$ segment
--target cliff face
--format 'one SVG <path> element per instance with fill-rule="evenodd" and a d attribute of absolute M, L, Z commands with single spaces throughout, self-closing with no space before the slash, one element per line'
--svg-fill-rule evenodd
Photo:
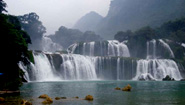
<path fill-rule="evenodd" d="M 110 8 L 107 16 L 104 18 L 97 24 L 95 29 L 92 30 L 94 30 L 99 34 L 106 39 L 112 39 L 115 34 L 119 31 L 132 30 L 134 31 L 142 27 L 146 26 L 157 27 L 161 25 L 161 24 L 170 20 L 175 20 L 176 18 L 180 18 L 184 16 L 185 16 L 185 0 L 113 0 L 110 5 Z M 82 25 L 81 27 L 87 27 Z M 89 23 L 87 22 L 86 22 L 87 24 Z"/>
<path fill-rule="evenodd" d="M 95 12 L 91 12 L 89 13 L 84 16 L 79 20 L 77 22 L 74 26 L 73 28 L 78 29 L 85 32 L 86 31 L 94 31 L 96 27 L 96 25 L 104 18 L 102 16 Z"/>

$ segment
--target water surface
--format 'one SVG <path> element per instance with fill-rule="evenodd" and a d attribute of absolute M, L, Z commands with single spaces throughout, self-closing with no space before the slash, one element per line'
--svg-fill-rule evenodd
<path fill-rule="evenodd" d="M 21 96 L 22 98 L 30 100 L 33 104 L 41 104 L 42 100 L 38 99 L 37 97 L 42 94 L 48 94 L 54 101 L 52 105 L 106 105 L 185 105 L 185 82 L 176 81 L 172 82 L 156 81 L 64 81 L 62 82 L 36 82 L 28 83 L 24 84 L 21 88 Z M 127 85 L 129 83 L 132 87 L 132 91 L 130 92 L 124 92 L 120 90 L 116 90 L 113 88 L 117 87 L 121 87 L 121 88 Z M 82 100 L 85 96 L 89 94 L 94 96 L 94 101 L 89 102 L 91 101 Z M 61 100 L 57 100 L 53 99 L 56 97 L 66 97 L 69 99 L 65 100 L 63 99 Z M 76 96 L 80 97 L 79 98 L 79 99 L 72 98 Z"/>

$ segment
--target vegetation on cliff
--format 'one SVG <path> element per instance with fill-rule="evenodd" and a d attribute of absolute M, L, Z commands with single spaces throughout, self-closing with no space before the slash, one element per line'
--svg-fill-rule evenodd
<path fill-rule="evenodd" d="M 29 53 L 28 50 L 28 43 L 31 43 L 31 41 L 27 33 L 26 32 L 21 30 L 21 26 L 18 20 L 15 16 L 7 15 L 3 14 L 2 12 L 5 11 L 6 4 L 1 0 L 0 3 L 1 12 L 0 16 L 0 24 L 1 40 L 0 40 L 2 47 L 2 53 L 1 55 L 3 56 L 1 60 L 2 62 L 2 64 L 0 72 L 3 75 L 0 75 L 0 89 L 17 90 L 24 80 L 23 76 L 24 74 L 24 73 L 20 68 L 19 70 L 18 63 L 21 61 L 26 64 L 28 64 L 29 63 L 28 58 Z"/>

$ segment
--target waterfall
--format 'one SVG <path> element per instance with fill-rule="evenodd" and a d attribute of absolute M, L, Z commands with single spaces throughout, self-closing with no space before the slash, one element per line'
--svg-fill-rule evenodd
<path fill-rule="evenodd" d="M 147 75 L 152 79 L 161 80 L 167 75 L 168 75 L 176 79 L 177 80 L 183 79 L 182 78 L 179 71 L 177 64 L 172 60 L 164 59 L 152 59 L 144 60 L 145 59 L 137 61 L 137 65 L 136 76 L 132 79 L 135 80 L 141 79 L 139 78 L 143 76 L 141 75 L 146 75 L 144 76 L 147 77 L 146 74 Z M 143 78 L 145 79 L 147 78 Z"/>
<path fill-rule="evenodd" d="M 19 67 L 25 72 L 24 78 L 28 81 L 50 81 L 73 80 L 161 80 L 167 75 L 168 75 L 178 80 L 182 78 L 177 65 L 175 61 L 166 58 L 174 57 L 173 51 L 171 50 L 170 46 L 161 39 L 157 40 L 154 39 L 146 43 L 147 47 L 146 50 L 147 52 L 146 59 L 132 58 L 130 56 L 129 50 L 126 44 L 128 41 L 121 42 L 114 40 L 103 41 L 89 42 L 84 42 L 76 43 L 70 46 L 67 50 L 69 54 L 54 53 L 42 52 L 34 51 L 33 53 L 35 64 L 30 63 L 29 67 L 25 66 L 21 63 L 19 63 Z"/>
<path fill-rule="evenodd" d="M 118 58 L 117 61 L 117 80 L 121 79 L 119 78 L 120 74 L 120 58 Z"/>
<path fill-rule="evenodd" d="M 63 47 L 58 44 L 53 42 L 50 38 L 46 37 L 43 37 L 42 40 L 42 44 L 41 42 L 42 48 L 43 51 L 47 51 L 54 52 L 58 50 L 58 51 L 63 49 Z"/>
<path fill-rule="evenodd" d="M 165 58 L 173 58 L 175 57 L 173 52 L 168 44 L 161 39 L 157 40 L 154 39 L 150 41 L 147 41 L 146 45 L 147 43 L 147 49 L 146 47 L 147 51 L 146 54 L 147 52 L 146 59 L 150 59 Z"/>
<path fill-rule="evenodd" d="M 127 45 L 126 46 L 124 42 L 121 43 L 116 40 L 109 40 L 108 43 L 109 41 L 108 46 L 108 55 L 111 56 L 117 56 L 130 57 L 130 55 Z"/>
<path fill-rule="evenodd" d="M 79 55 L 69 55 L 63 54 L 65 55 L 60 55 L 63 61 L 63 63 L 59 66 L 61 66 L 60 69 L 61 75 L 63 75 L 63 79 L 66 80 L 93 80 L 97 79 L 95 68 L 94 58 L 93 60 L 91 57 L 87 57 Z"/>
<path fill-rule="evenodd" d="M 128 49 L 127 45 L 123 42 L 121 42 L 121 43 L 116 40 L 109 40 L 107 41 L 88 42 L 84 42 L 78 43 L 72 45 L 68 48 L 68 52 L 72 54 L 78 54 L 92 56 L 115 56 L 130 57 L 129 49 Z M 96 48 L 96 52 L 95 50 Z"/>
<path fill-rule="evenodd" d="M 55 71 L 54 71 L 50 62 L 46 55 L 47 54 L 41 53 L 33 53 L 35 62 L 34 69 L 33 69 L 35 72 L 36 80 L 39 81 L 56 81 L 61 80 L 61 78 L 55 75 Z"/>
<path fill-rule="evenodd" d="M 161 39 L 159 39 L 160 43 L 169 51 L 172 58 L 175 58 L 174 54 L 169 45 Z"/>
<path fill-rule="evenodd" d="M 154 39 L 148 42 L 147 40 L 147 57 L 145 58 L 149 59 L 153 59 L 156 58 L 156 40 Z M 152 50 L 152 55 L 151 53 Z"/>

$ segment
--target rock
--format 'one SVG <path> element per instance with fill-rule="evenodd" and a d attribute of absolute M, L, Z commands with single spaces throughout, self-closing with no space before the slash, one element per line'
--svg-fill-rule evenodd
<path fill-rule="evenodd" d="M 92 101 L 93 101 L 93 96 L 89 95 L 88 94 L 85 98 L 85 100 Z"/>
<path fill-rule="evenodd" d="M 26 105 L 32 105 L 32 103 L 27 101 L 25 104 Z"/>
<path fill-rule="evenodd" d="M 161 80 L 166 81 L 174 81 L 176 80 L 168 75 L 166 77 Z"/>
<path fill-rule="evenodd" d="M 0 97 L 0 103 L 3 102 L 5 102 L 5 99 L 2 97 Z"/>
<path fill-rule="evenodd" d="M 45 98 L 50 97 L 46 94 L 42 94 L 44 95 L 41 95 L 37 98 Z"/>
<path fill-rule="evenodd" d="M 61 98 L 60 97 L 56 97 L 55 100 L 60 100 Z"/>
<path fill-rule="evenodd" d="M 32 105 L 32 103 L 27 101 L 28 100 L 22 100 L 21 103 L 21 105 Z"/>
<path fill-rule="evenodd" d="M 79 97 L 78 96 L 74 97 L 78 99 Z"/>
<path fill-rule="evenodd" d="M 61 97 L 61 99 L 68 99 L 65 97 Z"/>
<path fill-rule="evenodd" d="M 185 79 L 181 79 L 180 81 L 185 81 Z"/>
<path fill-rule="evenodd" d="M 131 91 L 132 88 L 129 84 L 123 88 L 122 87 L 122 91 Z"/>
<path fill-rule="evenodd" d="M 138 80 L 143 81 L 154 81 L 156 79 L 154 78 L 153 77 L 151 74 L 147 73 L 144 74 L 140 74 L 142 75 L 138 76 Z"/>
<path fill-rule="evenodd" d="M 47 96 L 46 100 L 45 100 L 41 103 L 45 104 L 49 104 L 53 103 L 53 102 L 52 98 L 48 97 Z"/>
<path fill-rule="evenodd" d="M 121 90 L 121 88 L 117 87 L 116 86 L 115 90 Z"/>

